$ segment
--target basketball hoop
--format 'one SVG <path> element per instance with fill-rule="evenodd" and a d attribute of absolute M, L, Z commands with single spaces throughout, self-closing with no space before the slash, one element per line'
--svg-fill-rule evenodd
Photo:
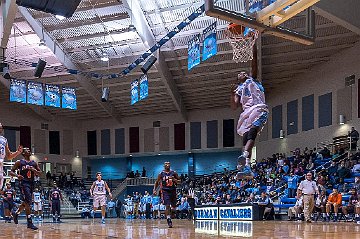
<path fill-rule="evenodd" d="M 227 30 L 225 31 L 227 37 L 230 41 L 230 43 L 233 49 L 233 59 L 236 63 L 243 62 L 247 62 L 253 59 L 253 47 L 255 43 L 255 42 L 259 35 L 259 31 L 254 29 L 248 28 L 244 26 L 232 23 L 230 23 Z"/>

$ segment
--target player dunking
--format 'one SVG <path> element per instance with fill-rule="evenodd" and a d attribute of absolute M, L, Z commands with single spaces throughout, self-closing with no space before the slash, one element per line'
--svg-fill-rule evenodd
<path fill-rule="evenodd" d="M 252 62 L 252 77 L 245 72 L 240 72 L 237 77 L 237 84 L 231 86 L 231 106 L 234 110 L 241 105 L 243 110 L 243 111 L 240 115 L 237 125 L 237 133 L 241 136 L 243 136 L 243 153 L 238 159 L 238 168 L 240 171 L 237 175 L 238 180 L 244 177 L 254 177 L 250 166 L 251 152 L 258 134 L 262 129 L 267 120 L 268 114 L 268 108 L 265 102 L 265 98 L 264 89 L 261 83 L 255 79 L 257 70 L 256 47 L 254 50 L 254 58 Z"/>
<path fill-rule="evenodd" d="M 105 224 L 105 219 L 106 199 L 106 191 L 108 191 L 111 200 L 112 196 L 110 189 L 105 181 L 102 180 L 102 176 L 100 171 L 96 175 L 97 180 L 93 183 L 90 189 L 90 193 L 93 198 L 94 215 L 95 213 L 95 212 L 98 208 L 100 205 L 101 209 L 102 219 L 100 223 Z"/>
<path fill-rule="evenodd" d="M 17 151 L 13 153 L 10 151 L 7 140 L 3 135 L 4 131 L 2 124 L 0 122 L 0 191 L 3 187 L 3 179 L 4 175 L 3 168 L 3 162 L 6 157 L 9 161 L 10 160 L 16 157 L 22 153 L 23 149 L 23 148 L 20 144 L 18 147 Z"/>
<path fill-rule="evenodd" d="M 170 169 L 170 162 L 165 162 L 164 165 L 164 169 L 158 176 L 154 186 L 154 195 L 156 195 L 156 190 L 159 184 L 161 185 L 161 193 L 163 202 L 166 207 L 165 214 L 169 228 L 172 228 L 172 224 L 171 215 L 172 211 L 175 211 L 177 201 L 176 198 L 176 188 L 177 186 L 180 182 L 180 178 L 176 172 Z"/>
<path fill-rule="evenodd" d="M 30 159 L 31 154 L 31 150 L 28 148 L 24 148 L 22 154 L 25 159 L 18 160 L 14 165 L 11 170 L 10 175 L 15 176 L 19 179 L 19 183 L 21 194 L 21 198 L 22 202 L 20 206 L 17 211 L 13 215 L 14 223 L 18 225 L 18 216 L 25 208 L 27 220 L 27 227 L 34 230 L 39 229 L 33 225 L 31 217 L 31 207 L 32 197 L 34 182 L 34 175 L 40 175 L 41 171 L 38 165 L 35 161 Z M 20 175 L 16 174 L 16 170 L 20 170 Z"/>

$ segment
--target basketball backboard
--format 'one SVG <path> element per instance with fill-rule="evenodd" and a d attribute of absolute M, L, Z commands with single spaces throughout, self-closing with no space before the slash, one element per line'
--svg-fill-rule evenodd
<path fill-rule="evenodd" d="M 320 0 L 205 0 L 205 10 L 207 15 L 245 26 L 253 28 L 264 34 L 269 34 L 296 42 L 308 45 L 313 44 L 315 40 L 315 14 L 310 7 Z M 306 30 L 305 34 L 292 29 L 285 28 L 280 25 L 297 14 L 306 10 Z"/>

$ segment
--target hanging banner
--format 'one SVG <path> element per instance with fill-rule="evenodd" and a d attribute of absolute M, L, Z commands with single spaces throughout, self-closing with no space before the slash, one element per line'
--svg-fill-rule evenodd
<path fill-rule="evenodd" d="M 203 48 L 202 61 L 205 61 L 213 56 L 217 54 L 217 30 L 216 32 L 217 23 L 215 22 L 204 30 L 203 33 L 204 38 L 203 43 Z"/>
<path fill-rule="evenodd" d="M 133 105 L 139 101 L 139 82 L 138 80 L 134 80 L 131 84 L 131 105 Z"/>
<path fill-rule="evenodd" d="M 200 34 L 198 34 L 192 39 L 188 42 L 188 69 L 189 71 L 194 67 L 200 64 Z"/>
<path fill-rule="evenodd" d="M 203 4 L 197 9 L 189 16 L 185 19 L 166 35 L 161 39 L 153 46 L 149 49 L 142 55 L 125 69 L 123 70 L 121 74 L 125 75 L 129 73 L 137 66 L 146 59 L 157 50 L 185 28 L 186 27 L 192 23 L 195 19 L 203 14 L 205 10 L 205 4 Z"/>
<path fill-rule="evenodd" d="M 145 74 L 141 76 L 140 81 L 140 100 L 142 100 L 148 97 L 148 78 L 146 74 Z"/>
<path fill-rule="evenodd" d="M 57 85 L 53 85 L 45 84 L 45 106 L 57 107 L 59 108 L 61 103 L 60 92 L 60 87 Z"/>
<path fill-rule="evenodd" d="M 11 79 L 10 92 L 10 101 L 13 102 L 26 103 L 26 82 L 25 80 L 21 80 Z"/>
<path fill-rule="evenodd" d="M 36 105 L 43 106 L 44 104 L 44 91 L 42 83 L 29 81 L 27 87 L 27 103 Z"/>
<path fill-rule="evenodd" d="M 74 110 L 78 109 L 77 108 L 77 102 L 76 93 L 76 89 L 71 87 L 64 87 L 66 86 L 62 87 L 62 108 Z"/>

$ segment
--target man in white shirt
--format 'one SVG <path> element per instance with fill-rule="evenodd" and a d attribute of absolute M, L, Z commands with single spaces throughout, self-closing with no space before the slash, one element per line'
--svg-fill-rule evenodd
<path fill-rule="evenodd" d="M 307 178 L 301 182 L 298 188 L 298 196 L 303 195 L 304 209 L 304 213 L 305 219 L 307 223 L 311 223 L 311 214 L 313 211 L 314 206 L 315 202 L 314 197 L 315 199 L 315 194 L 319 196 L 319 191 L 315 181 L 312 180 L 312 176 L 311 172 L 308 172 L 305 177 Z"/>

